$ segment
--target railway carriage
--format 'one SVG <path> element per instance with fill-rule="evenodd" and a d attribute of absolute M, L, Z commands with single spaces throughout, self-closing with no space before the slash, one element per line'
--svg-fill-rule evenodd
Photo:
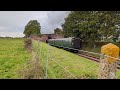
<path fill-rule="evenodd" d="M 69 37 L 71 38 L 67 38 L 55 39 L 48 39 L 47 41 L 50 45 L 62 48 L 71 50 L 72 51 L 77 51 L 73 49 L 81 49 L 82 45 L 82 43 L 81 39 L 77 38 L 75 38 Z"/>

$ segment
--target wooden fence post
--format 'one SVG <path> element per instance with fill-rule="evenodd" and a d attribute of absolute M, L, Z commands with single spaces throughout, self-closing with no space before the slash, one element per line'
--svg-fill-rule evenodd
<path fill-rule="evenodd" d="M 119 47 L 111 43 L 108 44 L 101 47 L 101 53 L 103 54 L 100 59 L 100 66 L 99 77 L 98 75 L 99 79 L 115 79 L 116 77 L 117 64 L 117 60 L 115 59 L 111 59 L 113 58 L 107 57 L 107 56 L 112 56 L 110 57 L 118 58 L 119 56 Z M 106 55 L 107 55 L 106 57 L 105 55 Z"/>

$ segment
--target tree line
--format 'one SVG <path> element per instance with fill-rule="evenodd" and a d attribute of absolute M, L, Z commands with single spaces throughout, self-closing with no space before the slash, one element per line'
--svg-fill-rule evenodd
<path fill-rule="evenodd" d="M 114 42 L 119 39 L 120 33 L 120 11 L 71 11 L 68 16 L 64 19 L 66 21 L 61 25 L 62 29 L 58 28 L 54 29 L 54 33 L 57 34 L 63 34 L 65 38 L 70 37 L 76 37 L 81 39 L 86 42 L 94 42 L 103 40 L 104 41 L 109 39 L 110 37 Z M 41 34 L 41 28 L 40 23 L 36 20 L 32 20 L 28 22 L 28 23 L 25 27 L 24 33 L 26 37 L 30 37 L 31 34 Z"/>
<path fill-rule="evenodd" d="M 41 28 L 40 23 L 36 20 L 30 20 L 25 27 L 25 29 L 23 33 L 25 34 L 25 37 L 30 37 L 32 35 L 41 35 Z M 62 29 L 58 28 L 55 28 L 54 30 L 54 34 L 62 34 L 63 36 L 63 33 Z"/>
<path fill-rule="evenodd" d="M 71 13 L 67 16 L 69 17 L 65 18 L 65 23 L 64 23 L 61 25 L 63 30 L 64 36 L 67 37 L 78 37 L 87 42 L 91 42 L 91 41 L 93 42 L 102 40 L 106 39 L 107 40 L 111 37 L 113 41 L 119 40 L 118 39 L 118 38 L 120 34 L 120 28 L 119 30 L 120 22 L 120 11 L 71 11 Z"/>

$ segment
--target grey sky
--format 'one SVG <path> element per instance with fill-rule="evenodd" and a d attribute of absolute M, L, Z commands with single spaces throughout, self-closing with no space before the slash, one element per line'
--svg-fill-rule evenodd
<path fill-rule="evenodd" d="M 17 37 L 23 37 L 24 35 L 23 33 L 25 25 L 31 20 L 38 20 L 38 21 L 41 25 L 41 32 L 42 34 L 46 34 L 53 33 L 53 30 L 58 27 L 59 28 L 61 28 L 61 23 L 64 23 L 64 18 L 68 16 L 69 12 L 70 11 L 0 11 L 0 36 L 4 36 Z"/>

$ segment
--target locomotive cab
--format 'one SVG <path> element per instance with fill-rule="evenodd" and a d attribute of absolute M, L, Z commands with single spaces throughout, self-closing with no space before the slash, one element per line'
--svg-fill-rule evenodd
<path fill-rule="evenodd" d="M 81 49 L 82 46 L 81 45 L 82 42 L 80 38 L 73 38 L 72 40 L 72 44 L 75 49 Z"/>

